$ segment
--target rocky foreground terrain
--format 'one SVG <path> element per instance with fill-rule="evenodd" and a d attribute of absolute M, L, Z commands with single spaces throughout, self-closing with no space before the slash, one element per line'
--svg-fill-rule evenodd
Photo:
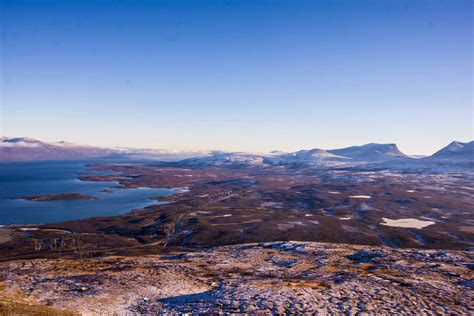
<path fill-rule="evenodd" d="M 272 242 L 218 247 L 195 252 L 182 252 L 173 254 L 131 257 L 110 257 L 80 260 L 58 259 L 39 259 L 31 261 L 13 261 L 0 264 L 0 314 L 13 310 L 17 313 L 56 314 L 175 314 L 187 312 L 206 313 L 244 313 L 274 314 L 315 312 L 320 314 L 333 313 L 355 314 L 359 312 L 378 314 L 473 314 L 474 289 L 474 251 L 456 251 L 404 249 L 309 242 Z"/>

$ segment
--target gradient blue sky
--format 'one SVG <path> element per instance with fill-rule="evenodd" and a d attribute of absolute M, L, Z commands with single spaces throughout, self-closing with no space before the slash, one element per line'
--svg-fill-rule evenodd
<path fill-rule="evenodd" d="M 249 151 L 292 150 L 317 147 L 328 149 L 371 142 L 396 142 L 403 151 L 412 154 L 429 154 L 453 140 L 467 141 L 473 139 L 472 24 L 472 1 L 397 1 L 337 1 L 263 1 L 259 0 L 223 1 L 41 1 L 0 0 L 2 13 L 0 25 L 2 33 L 1 54 L 1 134 L 11 136 L 29 136 L 49 141 L 64 140 L 88 144 L 162 148 L 244 150 Z"/>

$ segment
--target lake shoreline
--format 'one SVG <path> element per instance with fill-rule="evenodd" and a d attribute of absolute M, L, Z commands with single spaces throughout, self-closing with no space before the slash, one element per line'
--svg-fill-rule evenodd
<path fill-rule="evenodd" d="M 86 220 L 95 217 L 124 215 L 149 206 L 172 202 L 172 197 L 187 190 L 182 188 L 160 188 L 144 186 L 128 186 L 121 183 L 122 173 L 106 173 L 96 168 L 97 166 L 88 161 L 46 162 L 39 162 L 0 164 L 0 183 L 5 189 L 0 192 L 0 225 L 7 225 L 13 224 L 24 225 L 32 224 L 39 225 L 58 223 L 67 221 Z M 164 201 L 160 200 L 162 196 Z"/>

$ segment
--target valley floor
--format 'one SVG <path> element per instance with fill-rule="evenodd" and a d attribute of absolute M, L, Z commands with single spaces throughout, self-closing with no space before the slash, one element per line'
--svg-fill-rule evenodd
<path fill-rule="evenodd" d="M 312 242 L 269 242 L 217 247 L 194 252 L 182 252 L 173 254 L 129 257 L 110 257 L 80 260 L 58 259 L 40 259 L 29 261 L 13 261 L 0 264 L 0 314 L 7 314 L 9 309 L 34 314 L 70 313 L 99 314 L 177 314 L 186 312 L 205 313 L 245 313 L 275 314 L 316 312 L 321 314 L 334 313 L 354 314 L 361 312 L 380 314 L 473 314 L 474 309 L 472 305 L 474 281 L 473 264 L 474 255 L 473 251 L 404 249 Z"/>

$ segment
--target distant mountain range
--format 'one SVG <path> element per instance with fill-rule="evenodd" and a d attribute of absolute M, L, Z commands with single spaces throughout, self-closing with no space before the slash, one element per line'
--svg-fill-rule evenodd
<path fill-rule="evenodd" d="M 141 160 L 145 159 L 167 161 L 175 161 L 185 159 L 191 157 L 207 156 L 208 152 L 191 152 L 161 149 L 145 149 L 120 147 L 110 148 L 76 144 L 62 141 L 58 142 L 44 142 L 33 138 L 25 137 L 16 138 L 0 137 L 0 161 L 24 161 L 47 160 L 70 160 L 93 159 L 108 159 Z"/>
<path fill-rule="evenodd" d="M 240 152 L 224 152 L 220 151 L 202 152 L 188 152 L 158 149 L 114 148 L 95 147 L 64 142 L 45 142 L 28 137 L 16 138 L 0 137 L 0 161 L 66 160 L 96 159 L 125 160 L 151 160 L 173 162 L 180 166 L 196 167 L 211 166 L 226 166 L 237 167 L 260 166 L 266 165 L 295 167 L 302 166 L 334 166 L 350 164 L 385 163 L 399 163 L 413 162 L 440 163 L 444 164 L 449 163 L 467 163 L 471 165 L 474 163 L 474 141 L 464 143 L 455 141 L 430 156 L 425 157 L 409 156 L 400 151 L 395 144 L 380 144 L 372 143 L 360 146 L 355 146 L 338 149 L 326 150 L 317 148 L 308 150 L 302 150 L 290 153 L 275 151 L 268 154 L 256 154 Z"/>

